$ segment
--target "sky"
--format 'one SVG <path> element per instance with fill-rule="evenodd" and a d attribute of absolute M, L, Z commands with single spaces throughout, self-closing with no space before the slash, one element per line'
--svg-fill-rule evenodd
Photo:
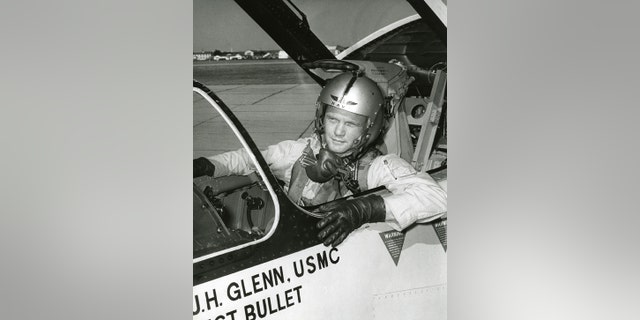
<path fill-rule="evenodd" d="M 417 13 L 406 0 L 291 0 L 306 15 L 311 28 L 319 39 L 327 45 L 339 45 L 347 47 L 373 32 L 391 23 Z M 270 50 L 280 49 L 277 45 L 233 0 L 193 0 L 193 19 L 194 23 L 193 38 L 193 52 L 220 50 L 223 51 Z"/>

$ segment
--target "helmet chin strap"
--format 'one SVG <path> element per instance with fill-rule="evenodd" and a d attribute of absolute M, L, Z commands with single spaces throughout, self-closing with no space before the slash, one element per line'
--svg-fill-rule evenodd
<path fill-rule="evenodd" d="M 350 149 L 351 152 L 343 157 L 343 158 L 347 158 L 350 162 L 354 162 L 358 160 L 365 152 L 368 147 L 362 143 L 364 142 L 365 144 L 369 137 L 368 130 L 367 130 L 358 138 L 353 143 L 355 146 Z"/>

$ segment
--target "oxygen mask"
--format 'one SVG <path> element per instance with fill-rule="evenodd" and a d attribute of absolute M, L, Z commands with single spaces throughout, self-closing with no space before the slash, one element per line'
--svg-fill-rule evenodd
<path fill-rule="evenodd" d="M 313 155 L 313 151 L 309 148 L 305 148 L 303 155 L 300 160 L 302 165 L 305 169 L 306 173 L 310 180 L 320 183 L 323 183 L 328 181 L 337 175 L 343 175 L 349 172 L 346 167 L 346 160 L 338 156 L 330 150 L 323 148 L 320 149 L 318 155 Z"/>

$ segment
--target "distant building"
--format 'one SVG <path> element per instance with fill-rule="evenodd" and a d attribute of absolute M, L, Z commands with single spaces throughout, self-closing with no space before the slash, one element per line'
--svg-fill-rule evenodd
<path fill-rule="evenodd" d="M 326 46 L 326 47 L 333 55 L 337 55 L 346 49 L 347 48 L 342 46 L 336 45 L 332 45 L 334 46 Z M 274 56 L 277 56 L 278 59 L 288 59 L 290 58 L 288 54 L 283 50 L 279 50 Z M 263 56 L 264 59 L 267 56 Z"/>
<path fill-rule="evenodd" d="M 203 61 L 208 60 L 209 60 L 212 58 L 212 54 L 207 52 L 203 52 L 201 53 L 193 53 L 193 60 Z"/>
<path fill-rule="evenodd" d="M 279 50 L 278 53 L 278 59 L 288 59 L 289 57 L 289 55 L 283 50 Z"/>

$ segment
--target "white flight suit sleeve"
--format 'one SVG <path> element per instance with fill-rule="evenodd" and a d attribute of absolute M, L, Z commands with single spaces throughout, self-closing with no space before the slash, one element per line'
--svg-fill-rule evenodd
<path fill-rule="evenodd" d="M 291 176 L 291 171 L 294 163 L 300 156 L 307 143 L 306 139 L 300 139 L 296 141 L 288 140 L 272 145 L 261 151 L 264 158 L 272 172 L 277 178 L 285 182 L 288 186 Z M 209 157 L 206 157 L 215 165 L 215 177 L 234 175 L 246 175 L 257 170 L 247 151 L 243 148 L 234 151 L 232 151 Z"/>
<path fill-rule="evenodd" d="M 369 188 L 374 188 L 383 184 L 391 193 L 382 195 L 386 208 L 386 222 L 396 230 L 400 231 L 416 222 L 427 222 L 440 217 L 447 212 L 447 194 L 437 182 L 426 173 L 419 173 L 407 162 L 395 154 L 389 154 L 376 158 L 372 162 L 367 175 L 367 183 Z"/>

